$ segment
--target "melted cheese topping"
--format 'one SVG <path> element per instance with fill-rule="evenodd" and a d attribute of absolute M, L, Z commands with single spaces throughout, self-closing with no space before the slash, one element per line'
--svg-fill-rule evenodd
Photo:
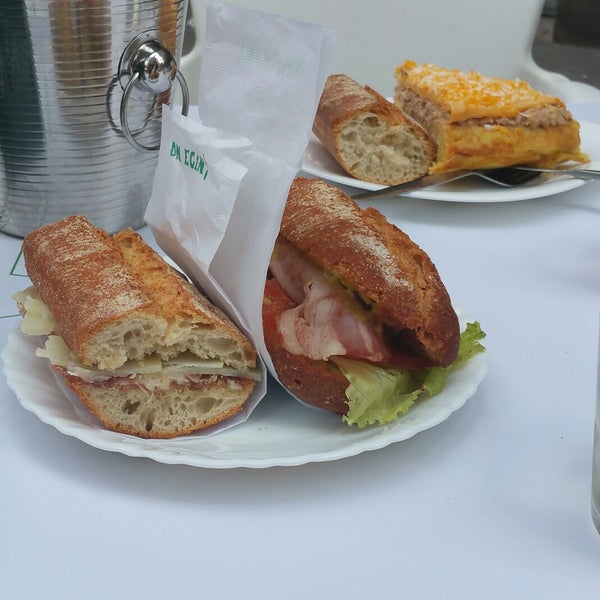
<path fill-rule="evenodd" d="M 484 76 L 474 71 L 466 72 L 441 68 L 430 64 L 417 65 L 414 61 L 407 61 L 397 68 L 395 75 L 399 83 L 439 105 L 448 112 L 451 121 L 460 121 L 472 118 L 495 118 L 500 117 L 513 118 L 525 110 L 545 106 L 550 104 L 565 107 L 560 99 L 546 95 L 534 89 L 524 81 L 516 80 L 506 80 Z"/>

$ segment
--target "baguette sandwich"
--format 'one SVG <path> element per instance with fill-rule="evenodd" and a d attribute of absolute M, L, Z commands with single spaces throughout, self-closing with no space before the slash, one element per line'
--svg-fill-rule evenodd
<path fill-rule="evenodd" d="M 357 179 L 383 185 L 394 185 L 413 180 L 426 174 L 435 157 L 435 144 L 425 129 L 396 106 L 368 86 L 363 87 L 346 75 L 335 74 L 328 77 L 321 96 L 313 126 L 314 134 L 345 171 Z"/>
<path fill-rule="evenodd" d="M 405 412 L 423 392 L 436 393 L 442 389 L 449 368 L 472 351 L 481 351 L 480 332 L 469 329 L 470 347 L 459 352 L 462 341 L 458 318 L 438 271 L 426 253 L 375 209 L 364 209 L 339 189 L 319 179 L 296 178 L 291 186 L 278 236 L 270 263 L 263 304 L 263 318 L 265 343 L 280 382 L 299 399 L 311 405 L 343 415 L 346 422 L 360 426 L 390 422 Z"/>
<path fill-rule="evenodd" d="M 430 169 L 431 174 L 462 169 L 494 168 L 519 164 L 526 164 L 544 167 L 554 166 L 566 161 L 586 162 L 588 158 L 580 149 L 579 123 L 575 120 L 560 99 L 539 92 L 523 81 L 487 77 L 473 71 L 469 72 L 441 68 L 430 64 L 417 65 L 414 61 L 407 61 L 395 70 L 396 85 L 394 99 L 395 104 L 419 123 L 430 133 L 437 146 L 437 155 Z"/>
<path fill-rule="evenodd" d="M 145 438 L 168 438 L 183 435 L 218 423 L 239 412 L 253 390 L 257 379 L 256 354 L 252 345 L 228 317 L 208 301 L 185 277 L 170 266 L 130 228 L 111 236 L 80 216 L 72 216 L 33 231 L 24 238 L 22 247 L 26 270 L 33 285 L 14 296 L 23 317 L 22 328 L 26 334 L 47 336 L 44 347 L 38 349 L 37 355 L 48 358 L 53 370 L 108 429 Z"/>

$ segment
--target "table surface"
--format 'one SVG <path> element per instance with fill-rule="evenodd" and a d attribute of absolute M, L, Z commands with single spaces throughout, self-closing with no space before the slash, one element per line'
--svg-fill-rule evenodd
<path fill-rule="evenodd" d="M 594 183 L 549 198 L 495 204 L 451 203 L 405 198 L 373 202 L 432 256 L 455 303 L 480 321 L 487 334 L 489 373 L 476 394 L 446 421 L 403 442 L 338 461 L 262 469 L 207 469 L 167 464 L 96 449 L 45 424 L 21 406 L 0 374 L 0 599 L 34 599 L 209 598 L 292 599 L 323 598 L 486 598 L 596 599 L 600 597 L 600 539 L 590 519 L 590 477 L 598 339 L 600 287 L 600 184 Z M 28 284 L 19 256 L 20 240 L 0 234 L 3 267 L 0 297 L 0 333 L 2 346 L 19 321 L 10 295 Z M 571 108 L 578 119 L 600 123 L 600 105 L 578 105 Z"/>

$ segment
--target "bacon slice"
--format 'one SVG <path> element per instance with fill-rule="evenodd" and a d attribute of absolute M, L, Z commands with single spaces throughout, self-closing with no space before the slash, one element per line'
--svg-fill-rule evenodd
<path fill-rule="evenodd" d="M 368 319 L 365 310 L 358 305 L 357 301 L 338 284 L 325 276 L 320 269 L 289 244 L 278 241 L 270 265 L 271 272 L 283 290 L 297 305 L 281 314 L 278 325 L 285 350 L 294 355 L 302 355 L 315 360 L 326 360 L 331 356 L 344 356 L 376 363 L 384 362 L 389 359 L 389 354 L 373 322 Z"/>

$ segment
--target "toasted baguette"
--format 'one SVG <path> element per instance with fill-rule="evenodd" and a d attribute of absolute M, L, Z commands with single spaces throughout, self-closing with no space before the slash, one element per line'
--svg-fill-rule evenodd
<path fill-rule="evenodd" d="M 396 85 L 394 103 L 418 122 L 430 133 L 437 145 L 437 155 L 430 169 L 430 173 L 436 173 L 464 169 L 494 168 L 517 164 L 528 164 L 538 166 L 554 166 L 566 161 L 586 162 L 588 158 L 580 149 L 579 125 L 559 98 L 546 95 L 532 88 L 526 82 L 518 80 L 506 80 L 483 76 L 479 73 L 445 69 L 430 64 L 418 65 L 412 61 L 407 61 L 395 70 Z"/>
<path fill-rule="evenodd" d="M 14 296 L 27 323 L 28 312 L 38 298 L 50 315 L 47 333 L 52 333 L 40 355 L 49 358 L 53 369 L 82 401 L 109 429 L 141 437 L 165 438 L 183 435 L 215 424 L 240 411 L 254 389 L 255 381 L 256 352 L 249 341 L 226 315 L 212 304 L 178 272 L 167 264 L 136 232 L 128 229 L 111 236 L 78 215 L 35 229 L 22 241 L 25 265 L 33 287 Z M 218 361 L 207 365 L 206 360 Z"/>
<path fill-rule="evenodd" d="M 27 272 L 33 284 L 56 319 L 61 334 L 67 344 L 85 363 L 103 369 L 115 369 L 129 360 L 136 360 L 155 353 L 165 360 L 187 350 L 203 358 L 216 358 L 242 371 L 254 366 L 256 357 L 253 347 L 228 318 L 171 267 L 130 228 L 111 237 L 104 231 L 91 225 L 83 216 L 73 216 L 32 231 L 23 241 L 23 253 Z"/>
<path fill-rule="evenodd" d="M 410 334 L 423 353 L 435 364 L 448 365 L 454 360 L 458 348 L 459 332 L 458 320 L 445 287 L 434 264 L 426 253 L 403 232 L 385 219 L 383 215 L 372 207 L 364 209 L 338 188 L 320 179 L 296 178 L 291 187 L 281 225 L 281 235 L 326 271 L 333 273 L 342 284 L 360 295 L 364 302 L 376 306 L 381 319 L 390 327 Z"/>
<path fill-rule="evenodd" d="M 138 385 L 123 378 L 114 381 L 109 385 L 98 385 L 70 375 L 65 369 L 54 367 L 55 372 L 64 379 L 66 384 L 89 410 L 97 418 L 110 430 L 143 438 L 162 439 L 183 436 L 219 423 L 238 413 L 254 389 L 255 383 L 252 379 L 217 377 L 196 387 L 186 382 L 171 381 L 167 387 L 154 388 L 150 393 L 142 393 Z"/>
<path fill-rule="evenodd" d="M 393 340 L 391 361 L 382 365 L 405 369 L 420 369 L 436 365 L 449 366 L 457 356 L 460 333 L 458 319 L 438 272 L 428 255 L 407 236 L 373 208 L 362 209 L 341 190 L 319 179 L 296 178 L 291 186 L 283 217 L 274 255 L 281 250 L 289 257 L 296 251 L 320 269 L 342 294 L 355 300 L 357 320 L 372 320 L 376 331 L 383 330 L 387 340 Z M 274 278 L 267 281 L 263 306 L 263 320 L 266 345 L 280 381 L 302 401 L 343 415 L 348 409 L 345 393 L 348 382 L 332 360 L 319 360 L 291 349 L 284 338 L 280 325 L 282 315 L 298 305 Z M 290 272 L 296 271 L 294 264 L 290 263 Z M 288 244 L 294 248 L 292 254 L 287 248 Z"/>
<path fill-rule="evenodd" d="M 367 86 L 363 87 L 346 75 L 336 74 L 328 77 L 320 100 L 313 127 L 314 134 L 348 174 L 358 179 L 383 185 L 393 185 L 416 179 L 427 173 L 436 151 L 433 141 L 423 127 L 375 91 Z"/>

